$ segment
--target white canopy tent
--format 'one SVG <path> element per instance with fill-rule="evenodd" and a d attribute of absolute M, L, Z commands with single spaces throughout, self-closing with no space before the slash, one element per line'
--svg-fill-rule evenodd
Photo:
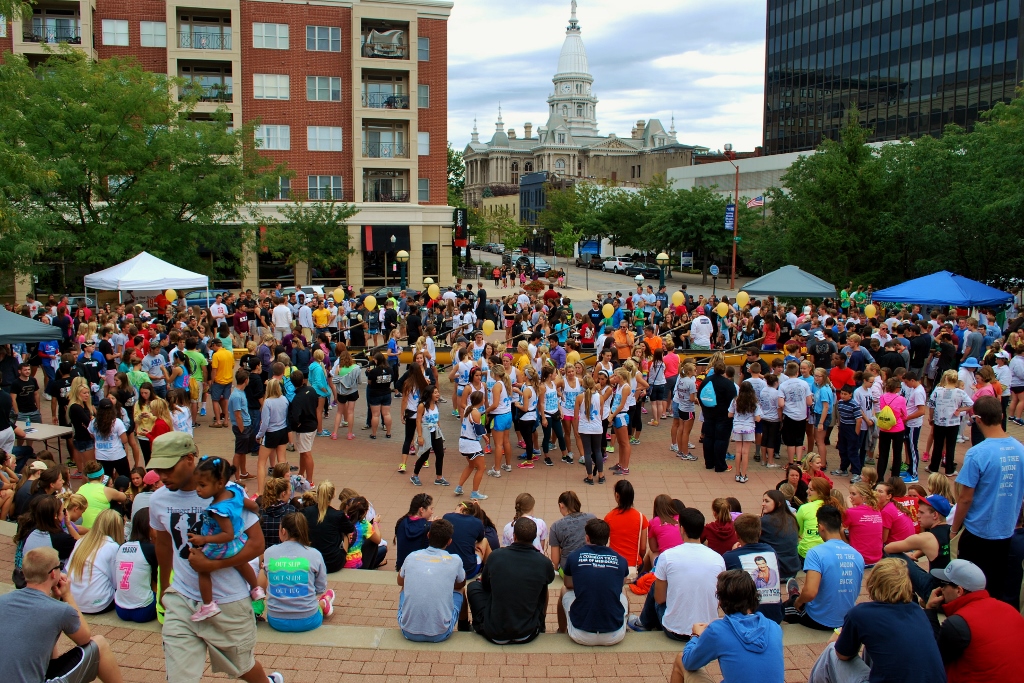
<path fill-rule="evenodd" d="M 144 251 L 132 258 L 105 270 L 85 276 L 84 281 L 86 297 L 90 287 L 96 290 L 116 291 L 120 292 L 137 290 L 142 291 L 163 291 L 167 289 L 206 289 L 209 299 L 209 280 L 208 276 L 192 272 L 168 263 Z"/>

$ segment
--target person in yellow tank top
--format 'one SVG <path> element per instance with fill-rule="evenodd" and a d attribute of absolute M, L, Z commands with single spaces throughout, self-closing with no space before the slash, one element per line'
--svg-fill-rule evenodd
<path fill-rule="evenodd" d="M 126 498 L 125 494 L 103 483 L 104 473 L 102 467 L 96 460 L 87 463 L 85 467 L 86 482 L 76 492 L 86 498 L 88 505 L 82 515 L 80 526 L 86 529 L 90 529 L 101 512 L 110 508 L 111 501 L 124 502 Z"/>

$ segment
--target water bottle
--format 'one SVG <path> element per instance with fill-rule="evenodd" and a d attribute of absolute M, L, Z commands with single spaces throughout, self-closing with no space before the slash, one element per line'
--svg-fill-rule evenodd
<path fill-rule="evenodd" d="M 26 421 L 25 428 L 27 430 L 31 428 L 31 419 L 30 417 L 26 417 Z"/>

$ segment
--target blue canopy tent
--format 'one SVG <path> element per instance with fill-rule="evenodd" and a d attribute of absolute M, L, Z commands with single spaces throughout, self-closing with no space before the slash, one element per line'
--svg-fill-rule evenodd
<path fill-rule="evenodd" d="M 946 271 L 945 270 L 874 292 L 872 296 L 874 301 L 899 303 L 926 306 L 954 306 L 966 308 L 985 306 L 998 306 L 1012 303 L 1013 295 L 962 276 Z"/>

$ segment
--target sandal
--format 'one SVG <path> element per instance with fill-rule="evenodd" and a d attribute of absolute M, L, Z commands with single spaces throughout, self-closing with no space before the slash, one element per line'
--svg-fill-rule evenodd
<path fill-rule="evenodd" d="M 659 426 L 659 421 L 657 420 L 651 419 L 653 420 L 649 420 L 647 424 L 651 426 Z"/>

